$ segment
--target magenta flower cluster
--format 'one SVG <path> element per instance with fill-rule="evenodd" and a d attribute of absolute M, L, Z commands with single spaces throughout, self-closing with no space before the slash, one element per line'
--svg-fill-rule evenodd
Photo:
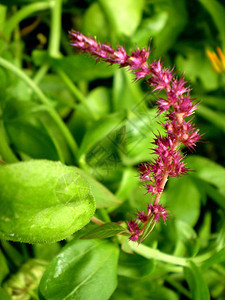
<path fill-rule="evenodd" d="M 169 176 L 172 177 L 177 177 L 184 174 L 188 171 L 183 161 L 183 156 L 180 150 L 181 143 L 190 149 L 192 149 L 200 138 L 198 131 L 192 124 L 189 116 L 193 114 L 196 109 L 196 104 L 190 96 L 190 90 L 184 78 L 178 79 L 173 71 L 169 69 L 163 68 L 161 60 L 151 62 L 147 62 L 150 52 L 149 48 L 138 49 L 137 46 L 135 51 L 128 55 L 123 46 L 119 46 L 116 51 L 110 46 L 97 42 L 95 39 L 87 37 L 80 33 L 75 31 L 70 33 L 71 41 L 71 45 L 84 52 L 86 52 L 95 57 L 111 64 L 118 64 L 122 67 L 128 67 L 136 75 L 136 80 L 147 77 L 147 83 L 153 87 L 153 91 L 164 91 L 166 96 L 157 100 L 159 114 L 164 112 L 166 116 L 166 122 L 162 125 L 166 132 L 165 136 L 157 135 L 154 141 L 155 146 L 154 151 L 156 157 L 154 161 L 144 163 L 139 166 L 140 178 L 141 182 L 144 182 L 147 192 L 154 196 L 154 201 L 148 205 L 147 214 L 143 211 L 138 213 L 135 221 L 131 219 L 128 223 L 128 228 L 131 234 L 130 240 L 139 242 L 148 222 L 158 222 L 161 217 L 165 223 L 168 216 L 168 212 L 159 202 L 162 193 Z"/>

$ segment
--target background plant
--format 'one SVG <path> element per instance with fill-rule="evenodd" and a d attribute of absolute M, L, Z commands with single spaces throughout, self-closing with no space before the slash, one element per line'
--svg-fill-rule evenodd
<path fill-rule="evenodd" d="M 103 231 L 95 231 L 95 236 L 89 232 L 98 225 L 91 223 L 61 243 L 32 245 L 2 240 L 0 256 L 0 277 L 2 282 L 1 297 L 7 299 L 6 292 L 12 297 L 50 299 L 78 298 L 83 299 L 134 299 L 138 298 L 147 299 L 210 299 L 224 299 L 224 205 L 225 191 L 224 186 L 225 172 L 222 166 L 224 159 L 223 141 L 225 128 L 224 115 L 224 73 L 216 73 L 206 53 L 207 49 L 215 52 L 217 45 L 225 52 L 225 39 L 224 24 L 225 8 L 221 1 L 125 1 L 100 1 L 1 1 L 0 80 L 1 90 L 0 153 L 3 164 L 0 174 L 2 188 L 6 188 L 8 183 L 4 170 L 9 169 L 11 163 L 43 158 L 78 167 L 64 171 L 62 177 L 51 177 L 58 189 L 70 187 L 66 196 L 77 192 L 77 184 L 68 174 L 75 172 L 84 191 L 90 187 L 96 203 L 96 218 L 106 223 L 113 222 Z M 166 226 L 159 225 L 142 246 L 127 244 L 127 237 L 122 235 L 105 240 L 93 239 L 121 232 L 121 228 L 115 222 L 133 217 L 136 208 L 141 209 L 145 203 L 144 190 L 140 190 L 136 170 L 136 165 L 149 159 L 150 144 L 160 127 L 155 118 L 154 98 L 142 82 L 133 83 L 133 76 L 120 69 L 106 68 L 104 64 L 95 64 L 91 58 L 74 54 L 69 45 L 67 33 L 72 27 L 86 34 L 96 36 L 104 42 L 110 41 L 114 47 L 122 43 L 127 49 L 147 46 L 150 39 L 153 47 L 152 59 L 164 56 L 165 66 L 173 66 L 189 80 L 193 89 L 192 94 L 201 100 L 195 121 L 199 126 L 206 142 L 198 145 L 198 154 L 188 153 L 187 166 L 196 171 L 187 176 L 169 181 L 163 200 L 173 215 Z M 11 176 L 15 188 L 24 189 L 23 182 L 17 182 L 13 170 Z M 25 227 L 23 241 L 28 243 L 33 235 Z M 12 217 L 1 210 L 0 215 L 2 224 Z M 54 205 L 46 217 L 53 220 L 56 215 Z M 30 166 L 25 173 L 28 179 L 34 167 L 30 161 Z M 44 200 L 37 208 L 39 213 L 46 208 Z M 64 211 L 64 225 L 68 226 L 69 215 Z M 44 236 L 45 242 L 50 242 L 52 235 Z M 46 186 L 42 184 L 44 192 L 51 193 Z M 43 230 L 43 222 L 38 229 Z M 88 188 L 82 180 L 89 183 Z M 85 192 L 81 199 L 87 198 Z M 78 240 L 82 236 L 87 239 Z M 20 215 L 23 220 L 23 210 Z"/>

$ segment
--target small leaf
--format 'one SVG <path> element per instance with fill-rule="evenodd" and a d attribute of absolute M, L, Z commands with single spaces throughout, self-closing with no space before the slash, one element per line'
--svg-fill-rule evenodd
<path fill-rule="evenodd" d="M 88 233 L 81 237 L 81 239 L 101 239 L 110 237 L 114 236 L 118 234 L 124 233 L 128 233 L 129 236 L 129 232 L 123 227 L 116 223 L 106 223 L 104 224 L 99 226 L 88 232 Z"/>
<path fill-rule="evenodd" d="M 58 162 L 43 160 L 33 160 L 14 164 L 6 165 L 0 167 L 0 237 L 8 240 L 35 243 L 52 242 L 62 240 L 87 224 L 90 220 L 94 213 L 95 207 L 94 197 L 88 184 L 73 168 L 64 165 Z"/>
<path fill-rule="evenodd" d="M 94 300 L 104 300 L 109 299 L 116 287 L 117 283 L 117 264 L 119 251 L 116 245 L 106 241 L 90 240 L 74 240 L 67 245 L 55 259 L 51 262 L 43 276 L 40 283 L 39 290 L 40 299 L 57 300 L 67 299 Z"/>

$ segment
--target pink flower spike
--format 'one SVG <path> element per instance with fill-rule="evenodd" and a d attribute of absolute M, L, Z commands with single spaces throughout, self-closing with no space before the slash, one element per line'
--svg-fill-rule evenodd
<path fill-rule="evenodd" d="M 166 211 L 166 210 L 162 205 L 156 204 L 151 204 L 151 202 L 148 206 L 148 213 L 153 215 L 155 216 L 154 220 L 157 222 L 159 222 L 159 221 L 160 216 L 163 220 L 164 222 L 165 224 L 165 222 L 168 217 L 168 211 Z"/>
<path fill-rule="evenodd" d="M 129 230 L 132 234 L 130 238 L 129 239 L 133 241 L 137 241 L 139 238 L 140 234 L 140 230 L 138 225 L 135 221 L 131 220 L 128 223 L 127 221 L 128 228 Z"/>
<path fill-rule="evenodd" d="M 143 223 L 147 222 L 148 218 L 147 214 L 143 211 L 139 212 L 137 214 L 137 219 L 141 221 Z"/>
<path fill-rule="evenodd" d="M 163 96 L 159 98 L 156 102 L 158 106 L 158 115 L 162 114 L 166 121 L 161 124 L 164 130 L 162 135 L 158 133 L 153 142 L 154 146 L 153 153 L 157 156 L 150 162 L 143 163 L 139 165 L 140 179 L 141 182 L 149 181 L 145 186 L 148 194 L 154 195 L 154 203 L 148 205 L 148 215 L 143 211 L 137 213 L 136 221 L 130 220 L 127 224 L 131 235 L 129 240 L 136 241 L 141 241 L 148 237 L 146 233 L 151 226 L 152 221 L 158 222 L 161 217 L 165 223 L 168 216 L 166 208 L 159 204 L 160 198 L 169 177 L 177 177 L 187 173 L 189 169 L 185 166 L 184 159 L 181 149 L 181 144 L 192 150 L 201 137 L 198 130 L 192 123 L 192 119 L 187 120 L 186 118 L 194 114 L 198 104 L 191 98 L 190 93 L 191 89 L 183 77 L 179 79 L 172 69 L 164 68 L 162 60 L 148 61 L 149 56 L 151 52 L 149 47 L 141 49 L 137 47 L 129 56 L 124 47 L 120 46 L 115 50 L 109 45 L 103 44 L 76 31 L 70 31 L 71 45 L 83 52 L 86 52 L 98 59 L 111 64 L 117 64 L 121 67 L 127 67 L 135 76 L 135 81 L 147 76 L 147 83 L 152 87 L 152 91 L 164 92 Z M 148 223 L 150 227 L 146 226 Z"/>

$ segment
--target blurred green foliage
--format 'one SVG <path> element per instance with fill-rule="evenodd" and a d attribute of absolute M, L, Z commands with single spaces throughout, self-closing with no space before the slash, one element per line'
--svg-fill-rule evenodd
<path fill-rule="evenodd" d="M 134 215 L 137 209 L 143 210 L 148 200 L 139 184 L 136 168 L 139 163 L 153 158 L 150 148 L 156 132 L 162 130 L 158 122 L 163 122 L 163 116 L 156 118 L 157 111 L 154 105 L 156 97 L 144 81 L 133 83 L 133 76 L 124 70 L 98 63 L 88 56 L 77 53 L 69 46 L 68 31 L 74 29 L 116 47 L 122 43 L 127 50 L 150 45 L 153 50 L 149 59 L 163 58 L 165 66 L 174 67 L 178 75 L 184 74 L 192 89 L 192 96 L 200 100 L 194 121 L 200 128 L 203 142 L 198 144 L 197 155 L 185 149 L 187 166 L 192 170 L 188 176 L 169 180 L 162 200 L 172 214 L 166 225 L 158 224 L 146 241 L 137 248 L 128 244 L 126 236 L 113 237 L 109 241 L 89 240 L 78 241 L 79 237 L 96 228 L 91 223 L 61 243 L 45 245 L 18 243 L 2 240 L 0 247 L 0 299 L 8 299 L 7 294 L 13 299 L 114 299 L 118 300 L 149 299 L 193 299 L 197 300 L 216 299 L 221 300 L 225 298 L 225 224 L 224 220 L 225 200 L 225 153 L 223 143 L 225 136 L 225 73 L 217 74 L 206 54 L 207 49 L 214 51 L 219 46 L 225 55 L 225 6 L 222 0 L 197 0 L 193 1 L 177 0 L 38 0 L 0 0 L 0 162 L 8 164 L 33 159 L 45 159 L 58 161 L 71 166 L 76 166 L 76 170 L 90 186 L 95 197 L 97 208 L 95 216 L 105 222 L 125 221 Z M 1 220 L 6 216 L 0 213 Z"/>

